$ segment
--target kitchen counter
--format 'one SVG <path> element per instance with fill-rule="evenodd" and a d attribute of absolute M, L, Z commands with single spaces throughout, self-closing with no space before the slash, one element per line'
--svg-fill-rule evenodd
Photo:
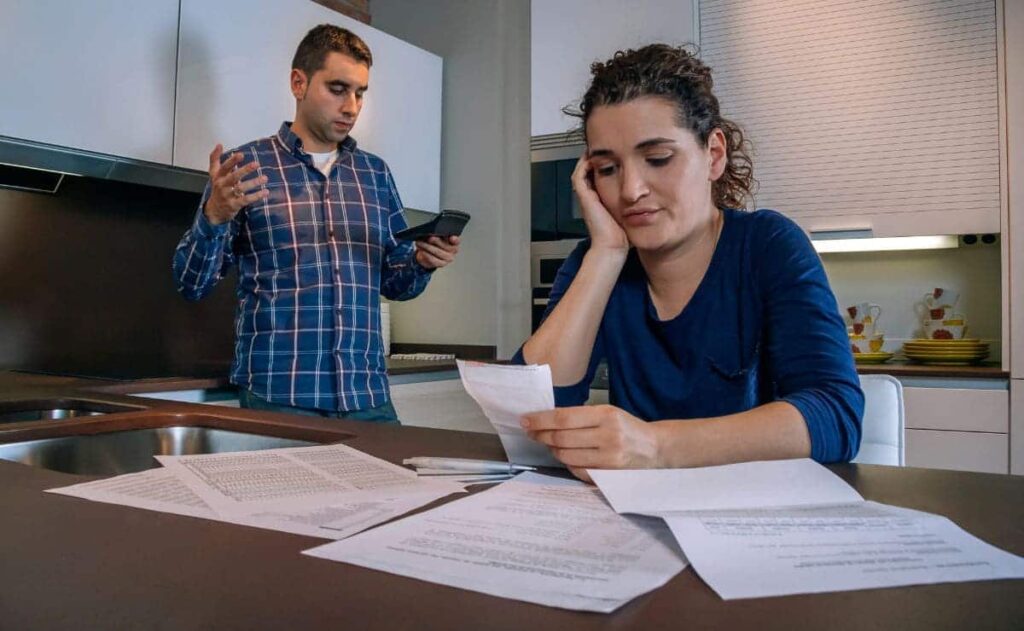
<path fill-rule="evenodd" d="M 228 379 L 229 368 L 225 368 L 221 377 L 169 377 L 123 380 L 66 376 L 15 371 L 0 371 L 0 394 L 13 388 L 36 387 L 68 387 L 80 390 L 118 394 L 127 394 L 192 390 L 202 390 L 232 387 Z M 388 358 L 387 362 L 388 374 L 392 376 L 408 375 L 456 370 L 457 366 L 454 360 L 405 360 Z"/>
<path fill-rule="evenodd" d="M 776 629 L 809 628 L 854 629 L 1019 628 L 1024 616 L 1024 581 L 976 582 L 723 602 L 689 568 L 656 591 L 636 599 L 612 615 L 572 612 L 507 600 L 300 555 L 324 540 L 45 494 L 43 490 L 89 479 L 0 460 L 0 502 L 5 507 L 0 532 L 5 561 L 0 565 L 0 609 L 5 627 L 22 629 L 55 628 L 277 629 L 281 628 L 480 629 L 611 629 L 699 627 Z M 126 428 L 164 424 L 196 424 L 326 442 L 338 441 L 394 462 L 418 454 L 500 459 L 502 452 L 496 436 L 409 427 L 392 427 L 151 400 L 154 409 L 87 419 L 19 424 L 17 431 L 0 431 L 0 442 L 49 436 L 70 426 L 91 434 L 108 426 Z M 858 465 L 830 466 L 868 499 L 944 514 L 986 541 L 1017 554 L 1024 554 L 1024 477 Z M 128 399 L 117 395 L 96 395 L 114 402 Z"/>
<path fill-rule="evenodd" d="M 891 361 L 881 364 L 857 364 L 857 370 L 859 374 L 887 374 L 899 377 L 973 378 L 988 379 L 1009 379 L 1009 371 L 1005 370 L 998 364 L 987 364 L 972 366 L 941 366 Z"/>

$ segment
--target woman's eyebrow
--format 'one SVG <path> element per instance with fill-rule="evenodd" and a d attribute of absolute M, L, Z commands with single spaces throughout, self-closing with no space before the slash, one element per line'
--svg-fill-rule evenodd
<path fill-rule="evenodd" d="M 665 144 L 674 144 L 674 140 L 668 138 L 656 137 L 641 142 L 636 145 L 635 149 L 642 149 L 660 145 Z"/>
<path fill-rule="evenodd" d="M 656 137 L 639 142 L 634 149 L 643 149 L 666 144 L 675 144 L 675 141 L 669 138 Z M 602 157 L 614 155 L 614 151 L 607 149 L 600 148 L 589 151 L 588 157 L 592 158 L 597 157 Z"/>

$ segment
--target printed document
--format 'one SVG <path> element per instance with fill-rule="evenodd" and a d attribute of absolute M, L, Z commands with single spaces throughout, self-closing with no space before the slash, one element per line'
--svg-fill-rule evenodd
<path fill-rule="evenodd" d="M 553 457 L 546 446 L 531 439 L 521 427 L 521 417 L 528 413 L 554 409 L 554 394 L 550 367 L 546 365 L 501 365 L 462 361 L 457 362 L 463 385 L 468 393 L 477 403 L 496 430 L 510 462 L 516 464 L 565 468 L 563 464 Z"/>
<path fill-rule="evenodd" d="M 945 517 L 869 502 L 850 505 L 722 511 L 702 511 L 693 516 L 671 516 L 665 518 L 695 570 L 723 600 L 950 582 L 1014 578 L 1024 578 L 1024 559 L 998 549 L 968 534 Z"/>
<path fill-rule="evenodd" d="M 349 538 L 303 552 L 309 555 L 511 599 L 577 610 L 610 612 L 634 598 L 662 585 L 687 566 L 686 562 L 662 521 L 649 518 L 619 516 L 607 506 L 596 489 L 579 482 L 529 472 L 494 488 Z"/>
<path fill-rule="evenodd" d="M 189 456 L 155 456 L 159 460 L 221 516 L 239 517 L 270 512 L 293 512 L 369 498 L 408 496 L 446 491 L 451 493 L 464 491 L 461 485 L 451 482 L 419 479 L 414 472 L 341 444 Z"/>
<path fill-rule="evenodd" d="M 745 463 L 705 468 L 630 471 L 587 470 L 617 512 L 663 516 L 699 576 L 724 599 L 748 598 L 948 582 L 1024 577 L 1024 560 L 984 543 L 941 516 L 864 501 L 856 491 L 828 469 L 810 459 Z"/>
<path fill-rule="evenodd" d="M 329 505 L 313 506 L 303 510 L 280 511 L 268 510 L 247 516 L 227 518 L 219 515 L 169 469 L 161 468 L 49 490 L 47 492 L 95 501 L 201 518 L 328 539 L 341 539 L 404 514 L 449 494 L 449 489 L 435 490 L 416 495 L 382 496 Z"/>

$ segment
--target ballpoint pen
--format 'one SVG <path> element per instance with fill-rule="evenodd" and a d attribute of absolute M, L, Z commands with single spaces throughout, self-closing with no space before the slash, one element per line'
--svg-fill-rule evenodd
<path fill-rule="evenodd" d="M 524 471 L 534 471 L 535 467 L 524 465 L 519 465 L 506 462 L 468 459 L 435 457 L 415 457 L 402 460 L 404 464 L 418 468 L 476 473 L 514 473 Z"/>

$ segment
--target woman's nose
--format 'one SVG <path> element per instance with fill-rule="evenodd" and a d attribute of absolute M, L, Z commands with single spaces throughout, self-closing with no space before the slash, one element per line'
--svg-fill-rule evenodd
<path fill-rule="evenodd" d="M 621 195 L 626 202 L 630 203 L 634 203 L 649 193 L 649 188 L 644 177 L 640 169 L 630 167 L 624 165 L 622 168 L 622 182 Z"/>

